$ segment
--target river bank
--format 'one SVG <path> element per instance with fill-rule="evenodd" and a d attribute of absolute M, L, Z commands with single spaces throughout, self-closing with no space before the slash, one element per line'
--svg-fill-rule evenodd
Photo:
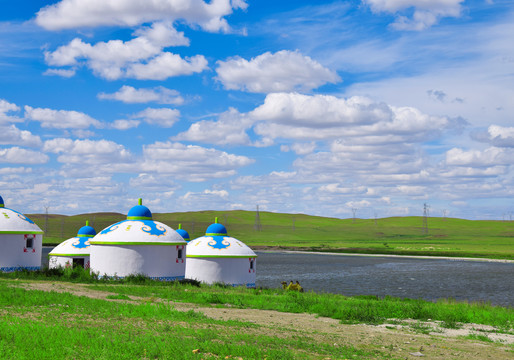
<path fill-rule="evenodd" d="M 336 249 L 327 248 L 323 249 L 316 248 L 294 247 L 272 246 L 253 246 L 252 249 L 254 250 L 266 252 L 282 252 L 287 253 L 291 252 L 295 253 L 336 255 L 347 256 L 378 257 L 389 257 L 393 258 L 397 257 L 404 258 L 432 259 L 461 260 L 493 262 L 514 263 L 514 259 L 508 259 L 489 257 L 485 254 L 479 254 L 482 255 L 477 257 L 467 256 L 458 256 L 457 254 L 450 256 L 447 255 L 443 252 L 432 251 L 428 253 L 418 254 L 406 253 L 400 250 L 396 253 L 392 250 L 387 251 L 376 249 L 361 249 L 366 251 L 360 252 L 356 249 L 334 248 Z"/>
<path fill-rule="evenodd" d="M 325 255 L 340 256 L 353 256 L 368 257 L 401 258 L 424 259 L 436 259 L 449 260 L 470 261 L 485 262 L 508 263 L 514 264 L 514 260 L 506 259 L 476 258 L 468 257 L 447 256 L 431 255 L 408 255 L 398 254 L 368 253 L 355 253 L 351 252 L 347 253 L 341 252 L 306 250 L 301 248 L 291 249 L 293 250 L 275 247 L 255 246 L 254 250 L 271 253 L 309 254 Z"/>

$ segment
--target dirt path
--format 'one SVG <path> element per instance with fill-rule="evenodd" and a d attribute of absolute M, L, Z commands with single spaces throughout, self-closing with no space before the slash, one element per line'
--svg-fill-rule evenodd
<path fill-rule="evenodd" d="M 283 313 L 274 311 L 250 309 L 208 307 L 196 304 L 174 302 L 173 305 L 177 310 L 186 311 L 192 310 L 201 312 L 214 319 L 223 320 L 236 320 L 254 323 L 264 327 L 268 335 L 282 336 L 286 333 L 294 332 L 298 335 L 305 335 L 335 346 L 352 346 L 364 350 L 379 350 L 399 359 L 412 359 L 420 357 L 432 359 L 514 359 L 514 335 L 493 333 L 493 327 L 468 324 L 457 330 L 445 329 L 435 322 L 422 323 L 415 321 L 405 322 L 401 325 L 387 324 L 376 326 L 362 324 L 354 325 L 342 324 L 337 320 L 306 314 Z M 142 297 L 130 296 L 130 300 L 115 300 L 106 298 L 114 293 L 90 289 L 87 285 L 79 284 L 43 282 L 20 282 L 18 286 L 31 290 L 66 292 L 79 296 L 83 296 L 110 301 L 122 301 L 138 303 L 150 300 Z M 495 343 L 464 338 L 462 338 L 471 334 L 486 336 Z"/>

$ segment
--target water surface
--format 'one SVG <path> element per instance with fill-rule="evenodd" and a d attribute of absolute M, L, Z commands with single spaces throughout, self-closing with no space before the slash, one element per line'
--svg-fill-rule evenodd
<path fill-rule="evenodd" d="M 281 287 L 280 281 L 298 280 L 305 289 L 318 292 L 337 293 L 347 295 L 377 295 L 381 297 L 388 295 L 397 297 L 420 298 L 433 301 L 442 298 L 453 298 L 457 300 L 470 302 L 481 301 L 504 306 L 514 306 L 514 263 L 505 263 L 463 260 L 405 258 L 389 257 L 375 257 L 344 255 L 310 254 L 282 252 L 268 252 L 256 251 L 259 256 L 257 261 L 256 284 L 263 287 Z"/>

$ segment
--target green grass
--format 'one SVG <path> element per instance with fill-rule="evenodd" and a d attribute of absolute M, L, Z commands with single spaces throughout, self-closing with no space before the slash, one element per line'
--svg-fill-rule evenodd
<path fill-rule="evenodd" d="M 240 287 L 210 286 L 188 281 L 180 282 L 161 282 L 140 276 L 129 277 L 118 280 L 107 280 L 92 276 L 88 277 L 87 271 L 78 268 L 71 271 L 60 270 L 64 272 L 62 276 L 52 274 L 54 270 L 31 272 L 26 271 L 4 274 L 0 273 L 0 278 L 9 279 L 49 279 L 47 272 L 51 274 L 50 281 L 72 281 L 89 283 L 92 289 L 106 291 L 116 294 L 121 299 L 126 299 L 130 296 L 148 297 L 166 300 L 201 304 L 211 306 L 224 306 L 228 304 L 235 307 L 273 310 L 294 313 L 309 313 L 340 320 L 345 323 L 360 323 L 377 324 L 386 323 L 392 319 L 399 320 L 412 319 L 422 321 L 441 321 L 445 328 L 458 328 L 462 322 L 495 326 L 501 331 L 514 333 L 514 308 L 494 306 L 484 303 L 475 303 L 459 302 L 450 299 L 433 302 L 423 300 L 391 297 L 380 298 L 375 296 L 357 296 L 349 297 L 337 294 L 306 292 L 307 293 L 290 292 L 274 289 L 248 289 Z"/>
<path fill-rule="evenodd" d="M 336 346 L 305 335 L 300 336 L 293 330 L 285 331 L 279 337 L 269 333 L 269 329 L 246 322 L 212 320 L 197 312 L 179 312 L 166 303 L 130 303 L 106 301 L 63 293 L 28 290 L 11 286 L 12 280 L 0 280 L 0 351 L 3 359 L 206 359 L 212 358 L 277 359 L 301 359 L 354 358 L 359 359 L 388 358 L 380 352 L 359 350 L 349 346 Z"/>
<path fill-rule="evenodd" d="M 340 219 L 311 216 L 300 214 L 288 214 L 260 212 L 262 231 L 254 231 L 255 212 L 245 211 L 201 211 L 179 213 L 154 214 L 154 219 L 162 222 L 176 229 L 179 223 L 188 231 L 192 239 L 204 235 L 206 228 L 218 217 L 220 222 L 225 224 L 230 235 L 240 239 L 252 247 L 266 247 L 356 253 L 447 256 L 477 257 L 507 259 L 514 259 L 514 222 L 492 221 L 475 221 L 451 218 L 428 218 L 428 234 L 423 234 L 423 217 L 396 217 L 376 219 Z M 47 232 L 44 238 L 44 244 L 55 244 L 74 236 L 87 219 L 98 232 L 116 222 L 126 219 L 125 215 L 114 213 L 94 213 L 71 216 L 36 214 L 28 216 Z"/>

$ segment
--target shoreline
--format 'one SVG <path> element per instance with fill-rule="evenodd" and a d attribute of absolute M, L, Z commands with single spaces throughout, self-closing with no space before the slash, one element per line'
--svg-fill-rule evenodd
<path fill-rule="evenodd" d="M 345 256 L 368 257 L 400 258 L 427 259 L 433 259 L 463 261 L 488 262 L 499 263 L 509 263 L 514 264 L 514 260 L 502 259 L 479 258 L 459 257 L 439 256 L 417 255 L 408 255 L 386 254 L 373 254 L 351 253 L 329 252 L 305 251 L 305 250 L 265 249 L 254 249 L 254 251 L 262 252 L 277 253 L 304 254 L 328 255 Z"/>

